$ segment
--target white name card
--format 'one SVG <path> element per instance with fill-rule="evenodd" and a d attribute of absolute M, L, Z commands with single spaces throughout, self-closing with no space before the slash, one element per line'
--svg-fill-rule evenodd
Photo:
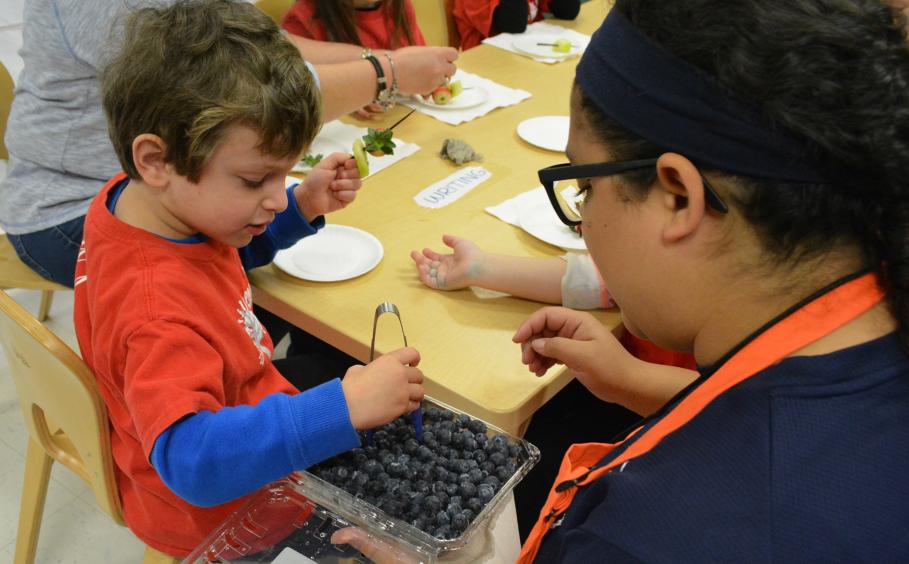
<path fill-rule="evenodd" d="M 428 208 L 440 208 L 452 203 L 468 193 L 477 186 L 491 177 L 491 172 L 482 167 L 475 166 L 462 169 L 423 190 L 414 197 L 414 201 L 420 206 Z"/>

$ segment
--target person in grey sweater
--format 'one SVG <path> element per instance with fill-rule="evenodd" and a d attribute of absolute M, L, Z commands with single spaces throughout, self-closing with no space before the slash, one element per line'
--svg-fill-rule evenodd
<path fill-rule="evenodd" d="M 92 198 L 120 168 L 109 139 L 99 96 L 98 74 L 103 66 L 112 30 L 127 11 L 149 4 L 170 4 L 176 0 L 31 0 L 25 4 L 22 55 L 25 65 L 18 79 L 5 139 L 10 156 L 7 176 L 0 183 L 0 223 L 21 259 L 44 278 L 72 287 L 75 263 L 82 238 L 82 221 Z M 361 48 L 351 45 L 333 45 L 315 41 L 294 42 L 314 66 L 321 87 L 326 121 L 371 103 L 376 91 L 376 72 L 370 62 L 360 58 Z M 398 85 L 402 92 L 422 93 L 431 91 L 454 73 L 457 50 L 439 47 L 408 47 L 392 52 Z M 393 71 L 386 57 L 380 57 L 386 77 Z"/>

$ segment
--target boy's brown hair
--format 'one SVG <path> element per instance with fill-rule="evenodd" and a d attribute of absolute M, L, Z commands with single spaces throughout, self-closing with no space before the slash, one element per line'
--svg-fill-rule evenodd
<path fill-rule="evenodd" d="M 321 125 L 321 99 L 314 79 L 299 53 L 270 18 L 251 4 L 226 0 L 184 0 L 168 7 L 139 9 L 127 17 L 119 50 L 102 73 L 102 95 L 110 136 L 122 167 L 130 178 L 140 178 L 132 157 L 132 142 L 139 134 L 150 133 L 161 137 L 167 147 L 165 161 L 174 165 L 177 172 L 194 182 L 198 181 L 204 167 L 227 128 L 235 124 L 249 125 L 258 130 L 261 137 L 260 150 L 269 155 L 284 157 L 298 154 L 312 142 Z"/>

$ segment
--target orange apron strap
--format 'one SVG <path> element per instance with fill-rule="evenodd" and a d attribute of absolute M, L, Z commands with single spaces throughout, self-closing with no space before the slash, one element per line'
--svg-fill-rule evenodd
<path fill-rule="evenodd" d="M 619 445 L 592 443 L 572 445 L 566 453 L 554 485 L 535 525 L 523 546 L 517 562 L 521 564 L 528 564 L 534 560 L 545 536 L 558 515 L 566 511 L 577 491 L 577 487 L 558 487 L 565 482 L 575 480 L 577 486 L 586 485 L 626 461 L 646 453 L 667 436 L 691 420 L 714 399 L 725 391 L 819 339 L 831 333 L 872 308 L 885 297 L 873 273 L 869 273 L 846 283 L 812 301 L 760 334 L 734 355 L 718 370 L 683 399 L 680 403 L 642 435 L 609 464 L 590 472 L 589 469 Z M 631 439 L 637 431 L 624 440 Z"/>

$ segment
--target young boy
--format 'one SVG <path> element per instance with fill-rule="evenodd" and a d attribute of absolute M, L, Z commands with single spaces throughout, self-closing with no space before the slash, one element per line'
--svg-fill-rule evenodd
<path fill-rule="evenodd" d="M 317 231 L 324 223 L 322 215 L 350 204 L 361 184 L 352 158 L 339 153 L 327 156 L 301 184 L 285 191 L 284 179 L 300 152 L 310 143 L 320 126 L 319 92 L 298 51 L 286 40 L 272 21 L 249 4 L 222 0 L 192 0 L 165 7 L 140 9 L 129 18 L 120 50 L 102 76 L 103 101 L 114 146 L 124 172 L 111 179 L 89 207 L 76 275 L 75 323 L 82 354 L 94 372 L 110 416 L 112 451 L 126 522 L 143 542 L 170 555 L 185 556 L 242 502 L 236 499 L 282 476 L 359 445 L 357 430 L 374 427 L 416 408 L 423 394 L 418 352 L 411 348 L 397 350 L 366 366 L 351 367 L 344 379 L 327 381 L 301 394 L 271 363 L 272 341 L 252 312 L 251 290 L 243 267 L 269 262 L 275 251 Z"/>

